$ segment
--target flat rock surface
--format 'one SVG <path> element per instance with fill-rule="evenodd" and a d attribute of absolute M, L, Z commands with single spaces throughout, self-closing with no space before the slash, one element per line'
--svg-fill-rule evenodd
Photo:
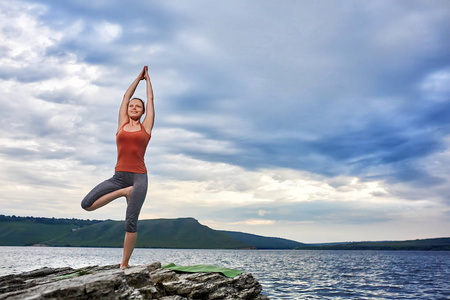
<path fill-rule="evenodd" d="M 219 273 L 183 273 L 161 268 L 161 263 L 153 263 L 148 265 L 143 265 L 120 270 L 119 265 L 86 267 L 81 269 L 63 268 L 43 268 L 28 272 L 0 277 L 0 299 L 113 299 L 151 299 L 174 300 L 197 299 L 215 299 L 219 300 L 236 299 L 247 299 L 264 300 L 269 298 L 261 294 L 262 288 L 258 281 L 249 273 L 244 273 L 231 279 Z"/>

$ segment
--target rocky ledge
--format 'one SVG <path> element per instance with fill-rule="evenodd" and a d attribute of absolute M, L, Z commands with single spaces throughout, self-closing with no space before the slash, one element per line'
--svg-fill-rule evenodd
<path fill-rule="evenodd" d="M 244 273 L 233 278 L 226 277 L 219 273 L 181 273 L 162 268 L 160 263 L 154 263 L 149 265 L 137 266 L 122 270 L 118 265 L 108 266 L 97 266 L 78 269 L 66 268 L 44 268 L 20 274 L 0 277 L 0 299 L 146 299 L 179 300 L 190 299 L 246 299 L 265 300 L 269 298 L 261 294 L 262 288 L 258 281 L 249 273 Z"/>

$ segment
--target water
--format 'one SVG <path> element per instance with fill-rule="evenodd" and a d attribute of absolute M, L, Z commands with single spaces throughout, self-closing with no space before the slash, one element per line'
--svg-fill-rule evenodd
<path fill-rule="evenodd" d="M 273 250 L 190 250 L 168 249 L 135 249 L 131 261 L 132 265 L 145 264 L 157 261 L 166 264 L 173 262 L 180 265 L 209 264 L 251 272 L 263 286 L 263 293 L 273 299 L 450 299 L 450 252 L 400 251 L 295 251 Z M 0 267 L 0 275 L 23 272 L 45 266 L 52 267 L 63 267 L 68 266 L 76 268 L 92 265 L 103 265 L 116 264 L 121 261 L 122 249 L 116 248 L 72 248 L 0 247 L 1 262 Z"/>

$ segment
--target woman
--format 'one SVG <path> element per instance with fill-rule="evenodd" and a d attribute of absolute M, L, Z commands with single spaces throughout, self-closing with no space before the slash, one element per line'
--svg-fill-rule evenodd
<path fill-rule="evenodd" d="M 96 186 L 83 200 L 81 204 L 82 208 L 88 211 L 92 211 L 97 209 L 122 196 L 126 197 L 127 203 L 123 260 L 119 267 L 124 268 L 128 267 L 129 260 L 134 248 L 137 238 L 137 220 L 147 192 L 147 172 L 144 160 L 144 155 L 151 136 L 151 132 L 154 124 L 154 114 L 153 92 L 148 72 L 148 68 L 146 65 L 138 76 L 126 91 L 119 112 L 118 130 L 116 136 L 116 140 L 118 152 L 118 157 L 114 176 Z M 141 80 L 146 80 L 147 104 L 147 112 L 142 124 L 140 120 L 145 111 L 144 102 L 138 98 L 131 98 Z"/>

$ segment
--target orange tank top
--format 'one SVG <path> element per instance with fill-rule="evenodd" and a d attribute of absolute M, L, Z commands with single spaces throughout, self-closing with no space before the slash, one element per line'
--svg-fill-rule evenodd
<path fill-rule="evenodd" d="M 116 140 L 118 155 L 117 163 L 115 167 L 115 171 L 118 172 L 147 173 L 147 171 L 144 160 L 144 157 L 148 143 L 151 137 L 141 125 L 141 130 L 133 132 L 124 131 L 124 127 L 127 123 L 121 127 L 116 136 Z"/>

